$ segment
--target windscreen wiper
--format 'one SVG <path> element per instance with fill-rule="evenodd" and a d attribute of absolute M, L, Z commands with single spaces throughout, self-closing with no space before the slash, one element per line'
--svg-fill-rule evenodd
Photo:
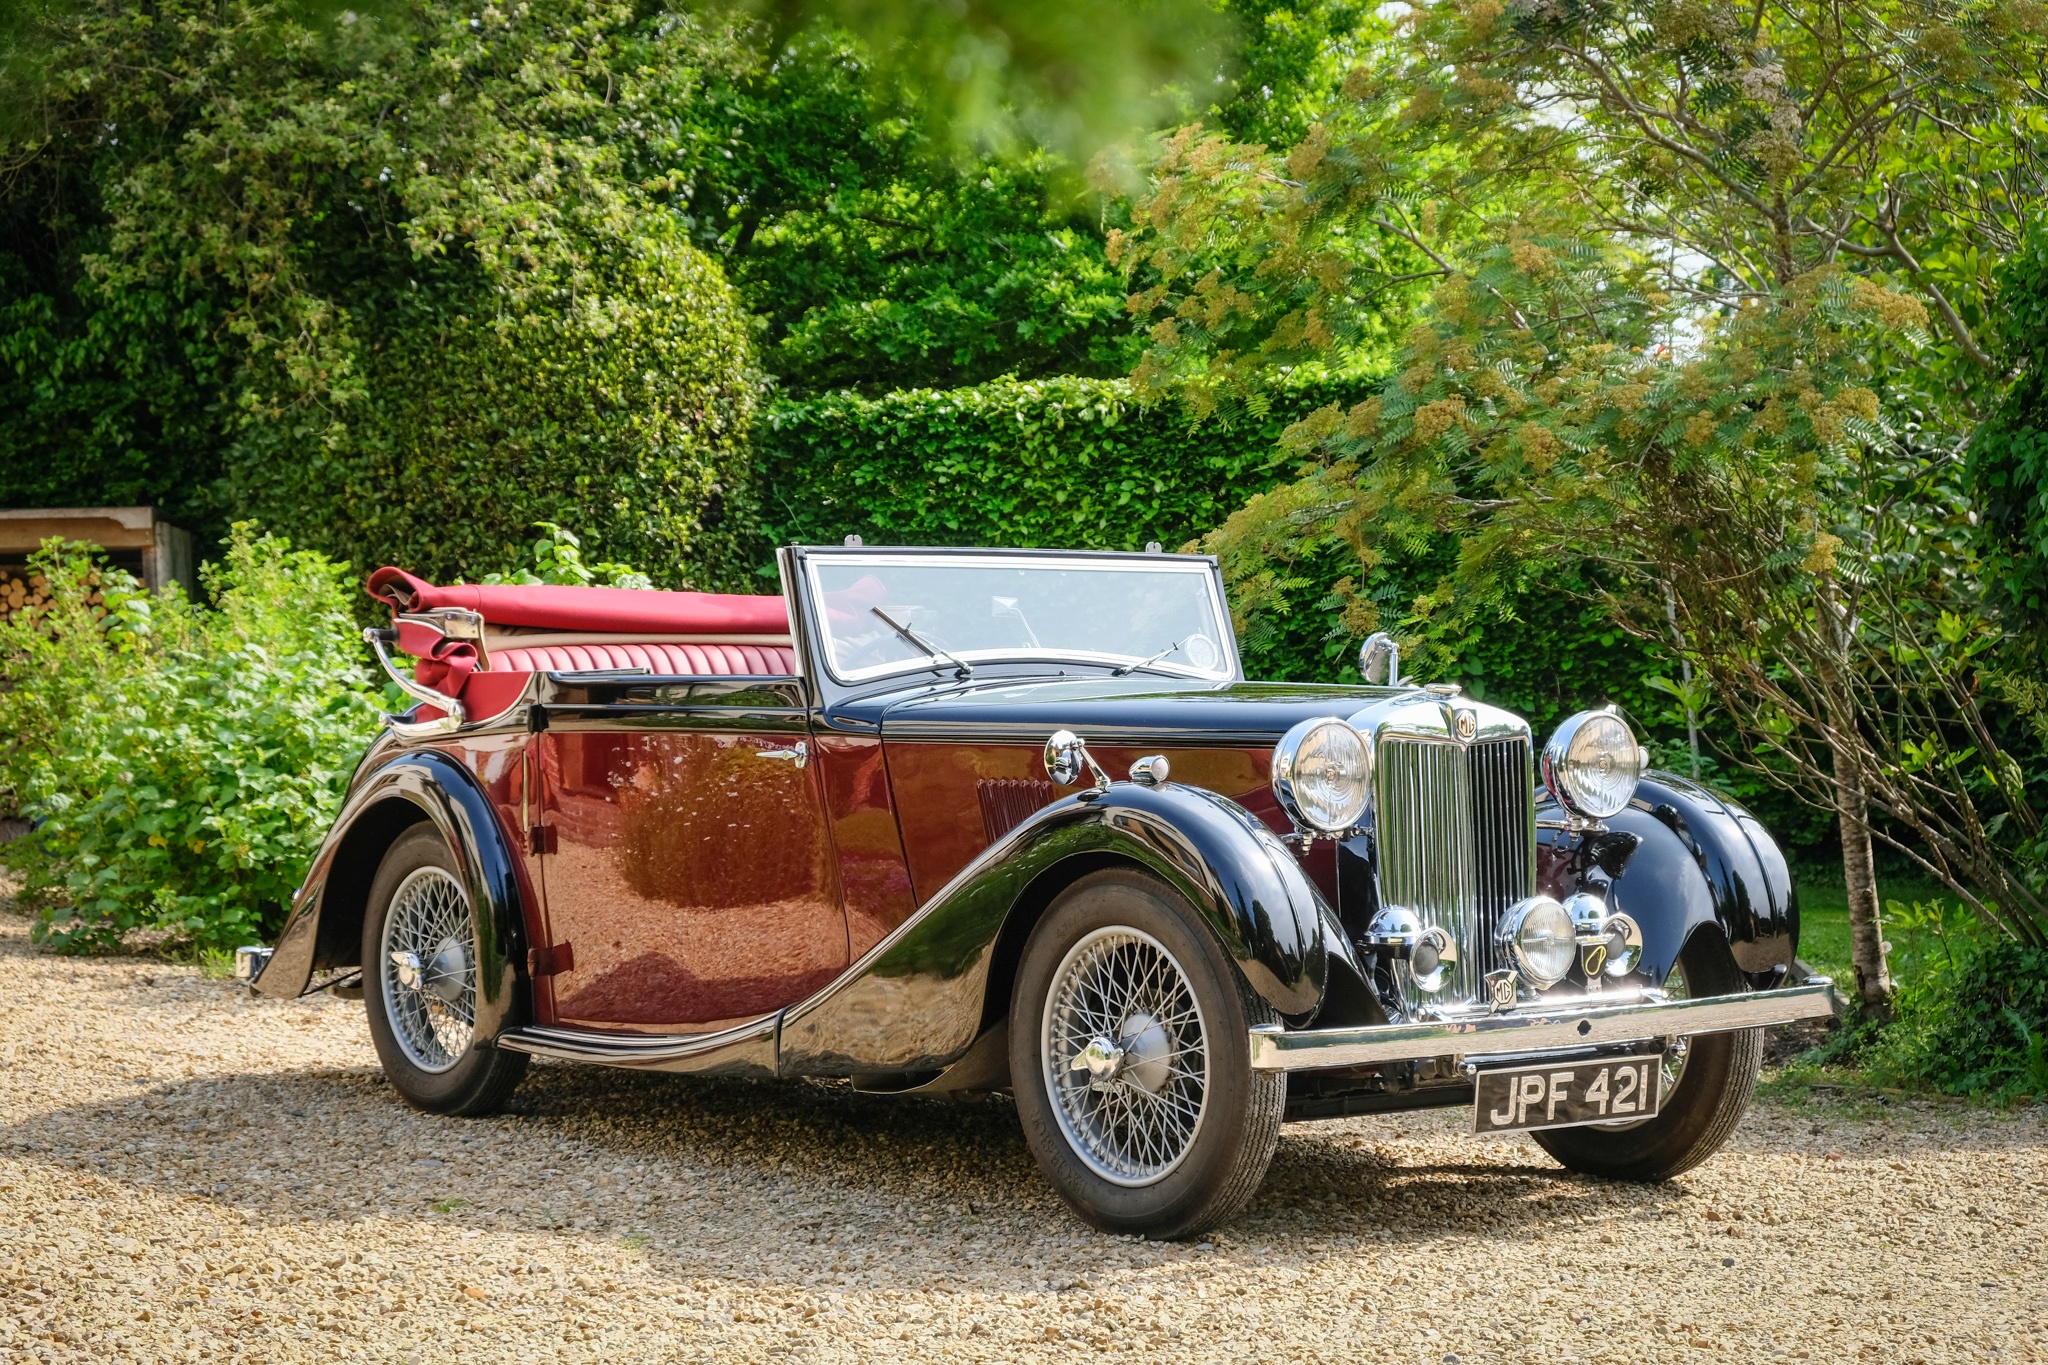
<path fill-rule="evenodd" d="M 1176 641 L 1149 658 L 1112 670 L 1110 677 L 1123 677 L 1139 669 L 1148 667 L 1180 649 L 1186 641 Z"/>
<path fill-rule="evenodd" d="M 954 666 L 956 679 L 965 679 L 973 676 L 973 668 L 953 655 L 926 640 L 905 624 L 898 622 L 877 607 L 873 607 L 871 612 L 887 624 L 901 637 L 931 657 L 942 660 Z"/>

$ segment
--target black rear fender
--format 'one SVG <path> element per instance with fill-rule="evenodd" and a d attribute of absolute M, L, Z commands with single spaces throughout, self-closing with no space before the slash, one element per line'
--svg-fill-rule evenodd
<path fill-rule="evenodd" d="M 407 829 L 424 821 L 433 824 L 453 851 L 476 911 L 479 953 L 477 1030 L 484 1038 L 529 1017 L 525 972 L 526 940 L 525 909 L 517 863 L 487 798 L 465 767 L 435 750 L 394 757 L 360 778 L 316 856 L 268 965 L 253 986 L 261 994 L 289 998 L 303 994 L 315 972 L 360 965 L 360 944 L 370 885 L 385 851 Z"/>

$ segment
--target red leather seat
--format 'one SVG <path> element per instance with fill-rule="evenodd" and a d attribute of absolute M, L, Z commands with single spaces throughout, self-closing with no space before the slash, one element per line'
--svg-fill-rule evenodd
<path fill-rule="evenodd" d="M 609 643 L 500 648 L 490 654 L 490 672 L 579 671 L 642 668 L 661 676 L 761 676 L 790 677 L 795 675 L 794 655 L 791 647 L 717 643 Z"/>

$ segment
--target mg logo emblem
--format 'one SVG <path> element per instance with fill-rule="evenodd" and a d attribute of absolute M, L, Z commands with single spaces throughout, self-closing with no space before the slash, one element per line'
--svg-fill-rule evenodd
<path fill-rule="evenodd" d="M 1475 712 L 1460 709 L 1455 714 L 1455 731 L 1459 739 L 1469 741 L 1475 737 L 1477 725 Z"/>
<path fill-rule="evenodd" d="M 1485 981 L 1490 1009 L 1495 1013 L 1513 1009 L 1517 999 L 1517 985 L 1516 974 L 1508 969 L 1486 974 Z"/>

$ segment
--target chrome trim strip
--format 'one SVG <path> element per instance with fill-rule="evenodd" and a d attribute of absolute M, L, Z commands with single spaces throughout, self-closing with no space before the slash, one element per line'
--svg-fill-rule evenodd
<path fill-rule="evenodd" d="M 1017 722 L 985 721 L 961 722 L 933 722 L 891 713 L 882 724 L 883 735 L 892 743 L 1014 743 L 1039 747 L 1050 729 L 1059 728 L 1060 722 L 1046 719 Z M 1186 750 L 1272 746 L 1284 731 L 1271 729 L 1190 731 L 1185 725 L 1150 727 L 1085 725 L 1088 742 L 1104 747 Z M 1348 703 L 1356 698 L 1333 698 L 1329 718 L 1341 719 Z"/>
<path fill-rule="evenodd" d="M 1277 1026 L 1254 1026 L 1249 1035 L 1251 1067 L 1264 1072 L 1361 1065 L 1449 1055 L 1468 1058 L 1749 1029 L 1829 1016 L 1837 1011 L 1833 985 L 1823 983 L 1759 992 L 1684 1000 L 1593 1005 L 1581 1000 L 1525 1008 L 1516 1012 L 1428 1022 L 1289 1032 Z"/>
<path fill-rule="evenodd" d="M 774 1075 L 781 1012 L 731 1028 L 696 1035 L 616 1034 L 531 1024 L 500 1034 L 494 1043 L 499 1047 L 554 1059 L 650 1070 L 692 1072 L 728 1069 L 741 1072 Z"/>

